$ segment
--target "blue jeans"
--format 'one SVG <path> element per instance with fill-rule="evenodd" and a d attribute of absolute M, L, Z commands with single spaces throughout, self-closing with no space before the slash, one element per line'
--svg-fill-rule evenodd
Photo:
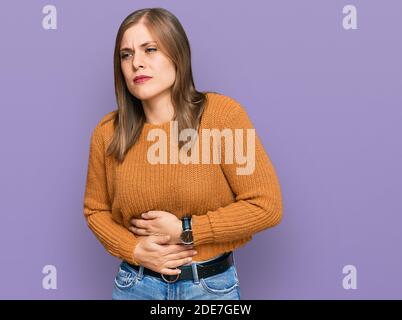
<path fill-rule="evenodd" d="M 191 265 L 193 273 L 193 279 L 189 280 L 179 280 L 173 283 L 169 283 L 159 278 L 152 276 L 143 273 L 144 267 L 140 266 L 138 271 L 132 268 L 126 261 L 122 261 L 114 281 L 114 285 L 112 295 L 112 300 L 240 300 L 240 286 L 235 263 L 223 272 L 204 278 L 198 278 L 197 267 L 196 269 L 197 262 L 193 262 Z"/>

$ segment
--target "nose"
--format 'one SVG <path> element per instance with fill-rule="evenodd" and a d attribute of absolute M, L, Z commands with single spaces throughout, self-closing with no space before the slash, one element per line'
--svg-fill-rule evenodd
<path fill-rule="evenodd" d="M 133 62 L 133 66 L 137 71 L 140 68 L 144 68 L 144 62 L 142 56 L 136 53 L 133 58 L 132 60 Z"/>

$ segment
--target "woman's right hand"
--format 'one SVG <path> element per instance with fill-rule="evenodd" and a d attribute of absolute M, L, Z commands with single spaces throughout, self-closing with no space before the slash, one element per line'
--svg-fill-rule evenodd
<path fill-rule="evenodd" d="M 175 275 L 179 274 L 180 269 L 170 269 L 172 268 L 176 268 L 183 265 L 191 263 L 193 257 L 196 253 L 193 246 L 178 244 L 169 244 L 170 237 L 165 235 L 150 235 L 141 239 L 136 246 L 134 250 L 134 259 L 143 266 L 156 272 L 167 275 Z"/>

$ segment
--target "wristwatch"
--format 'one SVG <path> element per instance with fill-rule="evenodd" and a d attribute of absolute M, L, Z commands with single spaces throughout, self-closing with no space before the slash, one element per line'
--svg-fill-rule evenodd
<path fill-rule="evenodd" d="M 189 245 L 193 244 L 193 236 L 191 226 L 191 217 L 187 216 L 182 218 L 182 232 L 180 236 L 180 239 L 183 244 Z"/>

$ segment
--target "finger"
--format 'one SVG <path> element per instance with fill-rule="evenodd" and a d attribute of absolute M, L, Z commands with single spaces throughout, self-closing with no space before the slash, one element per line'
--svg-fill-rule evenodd
<path fill-rule="evenodd" d="M 192 258 L 191 257 L 188 257 L 184 258 L 175 260 L 171 260 L 165 263 L 165 267 L 172 268 L 176 268 L 178 267 L 192 262 Z"/>
<path fill-rule="evenodd" d="M 152 235 L 151 238 L 152 236 L 152 241 L 157 244 L 165 244 L 169 242 L 170 238 L 170 236 L 168 235 Z"/>
<path fill-rule="evenodd" d="M 181 270 L 179 269 L 172 269 L 168 268 L 164 268 L 159 272 L 165 275 L 177 275 L 181 273 Z"/>
<path fill-rule="evenodd" d="M 145 229 L 137 228 L 133 227 L 129 227 L 129 230 L 135 234 L 137 235 L 146 236 L 151 234 Z"/>
<path fill-rule="evenodd" d="M 174 254 L 170 254 L 165 257 L 167 261 L 174 260 L 186 259 L 185 258 L 196 256 L 197 252 L 196 250 L 186 250 L 179 253 Z"/>
<path fill-rule="evenodd" d="M 140 215 L 144 219 L 153 219 L 158 217 L 158 211 L 149 211 L 147 212 L 146 212 Z"/>
<path fill-rule="evenodd" d="M 146 220 L 142 219 L 132 219 L 133 223 L 133 225 L 134 227 L 146 229 L 148 226 L 148 222 Z"/>
<path fill-rule="evenodd" d="M 189 250 L 193 250 L 194 248 L 194 246 L 177 244 L 173 244 L 166 246 L 166 253 L 169 254 L 173 254 Z"/>
<path fill-rule="evenodd" d="M 162 246 L 154 250 L 159 250 L 160 254 L 160 255 L 164 257 L 165 261 L 174 260 L 186 257 L 193 256 L 192 253 L 194 249 L 192 248 L 188 248 L 175 245 L 159 245 Z M 177 249 L 173 249 L 170 247 L 173 247 Z"/>

